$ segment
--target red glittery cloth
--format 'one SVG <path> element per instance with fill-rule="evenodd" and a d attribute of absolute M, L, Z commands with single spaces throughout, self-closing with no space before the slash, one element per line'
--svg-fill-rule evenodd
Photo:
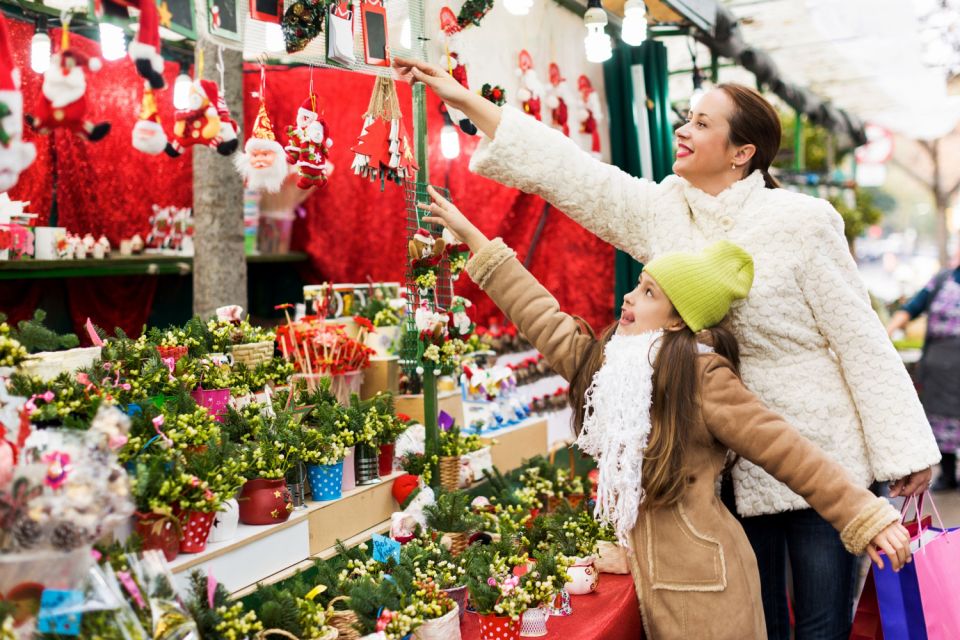
<path fill-rule="evenodd" d="M 643 640 L 643 634 L 639 608 L 631 575 L 602 574 L 596 592 L 592 594 L 571 597 L 572 615 L 564 617 L 550 617 L 547 623 L 548 634 L 541 636 L 545 640 Z M 461 624 L 461 635 L 463 640 L 480 640 L 478 615 L 467 611 Z"/>

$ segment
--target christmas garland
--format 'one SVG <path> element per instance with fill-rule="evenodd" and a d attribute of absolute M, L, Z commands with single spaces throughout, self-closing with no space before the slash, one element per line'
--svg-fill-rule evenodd
<path fill-rule="evenodd" d="M 480 26 L 481 21 L 485 16 L 494 6 L 494 0 L 467 0 L 458 12 L 457 21 L 460 27 L 464 28 L 471 24 L 476 26 Z"/>

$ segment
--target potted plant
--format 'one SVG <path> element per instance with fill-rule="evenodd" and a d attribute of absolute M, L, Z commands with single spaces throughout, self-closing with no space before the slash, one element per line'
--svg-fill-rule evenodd
<path fill-rule="evenodd" d="M 292 500 L 285 481 L 285 476 L 296 460 L 298 442 L 296 425 L 290 412 L 280 410 L 275 417 L 265 418 L 263 422 L 243 444 L 243 455 L 245 463 L 245 475 L 247 479 L 242 488 L 238 500 L 240 504 L 240 521 L 245 524 L 256 525 L 273 524 L 286 521 L 293 509 Z"/>
<path fill-rule="evenodd" d="M 371 401 L 360 401 L 358 394 L 351 394 L 350 402 L 336 423 L 341 433 L 344 444 L 355 447 L 354 458 L 356 485 L 379 483 L 379 474 L 378 451 L 375 443 L 381 420 L 382 419 Z"/>
<path fill-rule="evenodd" d="M 374 442 L 378 448 L 378 472 L 381 477 L 387 476 L 393 473 L 395 444 L 397 439 L 409 426 L 411 421 L 408 416 L 395 413 L 393 395 L 389 393 L 378 393 L 372 400 L 374 410 L 378 420 L 378 427 Z"/>
<path fill-rule="evenodd" d="M 478 450 L 484 446 L 478 435 L 472 434 L 464 435 L 458 425 L 454 424 L 439 433 L 439 470 L 441 486 L 450 492 L 460 487 L 460 472 L 462 456 Z"/>
<path fill-rule="evenodd" d="M 407 637 L 423 623 L 419 610 L 413 603 L 412 578 L 399 567 L 394 572 L 391 580 L 376 580 L 370 576 L 361 577 L 349 589 L 350 606 L 357 616 L 356 628 L 364 635 L 380 632 L 390 640 L 401 640 Z"/>
<path fill-rule="evenodd" d="M 465 581 L 465 570 L 461 557 L 456 557 L 443 545 L 432 539 L 429 534 L 424 534 L 404 545 L 401 554 L 401 563 L 409 568 L 416 580 L 421 583 L 433 583 L 457 604 L 461 620 L 466 610 L 467 592 Z"/>
<path fill-rule="evenodd" d="M 549 617 L 549 607 L 554 601 L 557 594 L 570 579 L 567 571 L 572 562 L 555 548 L 533 552 L 533 566 L 520 577 L 521 585 L 530 595 L 532 600 L 531 605 L 523 614 L 521 621 L 522 633 L 525 637 L 541 636 L 547 634 L 547 621 Z"/>
<path fill-rule="evenodd" d="M 183 485 L 172 478 L 173 460 L 165 455 L 144 455 L 136 460 L 134 467 L 135 471 L 130 477 L 131 493 L 136 509 L 135 514 L 134 529 L 142 541 L 143 550 L 160 549 L 169 562 L 178 556 L 181 531 L 179 520 L 174 516 L 174 508 L 180 499 Z"/>
<path fill-rule="evenodd" d="M 316 589 L 304 579 L 302 575 L 298 575 L 279 584 L 261 586 L 257 592 L 260 604 L 255 613 L 265 629 L 257 638 L 269 637 L 271 630 L 279 630 L 305 640 L 335 640 L 338 636 L 337 629 L 330 626 L 325 609 L 316 600 Z"/>
<path fill-rule="evenodd" d="M 584 482 L 580 476 L 571 475 L 569 471 L 551 463 L 542 456 L 536 456 L 527 462 L 518 479 L 520 484 L 536 492 L 541 502 L 545 502 L 547 511 L 551 512 L 557 509 L 561 501 L 565 501 L 573 507 L 577 506 L 584 497 Z"/>
<path fill-rule="evenodd" d="M 514 575 L 514 567 L 525 566 L 528 558 L 511 547 L 511 542 L 502 544 L 476 545 L 470 548 L 467 560 L 467 585 L 472 606 L 480 618 L 480 640 L 517 640 L 520 636 L 520 620 L 523 613 L 529 608 L 533 601 L 532 595 L 522 586 L 520 577 Z"/>
<path fill-rule="evenodd" d="M 440 534 L 442 543 L 448 544 L 452 555 L 457 556 L 467 548 L 469 533 L 478 530 L 481 524 L 481 519 L 470 510 L 470 497 L 465 493 L 460 491 L 448 492 L 441 490 L 437 494 L 435 503 L 424 507 L 427 526 Z"/>
<path fill-rule="evenodd" d="M 558 512 L 543 517 L 543 539 L 531 542 L 537 547 L 543 549 L 553 544 L 559 552 L 571 559 L 572 565 L 568 570 L 571 579 L 564 588 L 572 595 L 581 595 L 594 592 L 599 581 L 599 573 L 594 566 L 598 545 L 598 540 L 601 535 L 601 527 L 586 509 L 575 510 L 563 504 Z"/>
<path fill-rule="evenodd" d="M 188 482 L 179 500 L 181 529 L 183 533 L 180 550 L 185 553 L 198 553 L 205 549 L 216 514 L 224 509 L 228 502 L 233 501 L 236 505 L 235 496 L 244 482 L 244 460 L 239 454 L 239 445 L 227 441 L 212 440 L 201 450 L 186 452 L 184 469 L 188 477 Z M 225 526 L 218 536 L 228 540 L 232 533 Z"/>
<path fill-rule="evenodd" d="M 414 637 L 418 640 L 457 640 L 461 639 L 460 626 L 459 605 L 443 590 L 434 582 L 430 580 L 416 580 L 413 585 L 413 605 L 416 612 L 416 617 L 422 619 L 423 623 L 414 632 Z"/>

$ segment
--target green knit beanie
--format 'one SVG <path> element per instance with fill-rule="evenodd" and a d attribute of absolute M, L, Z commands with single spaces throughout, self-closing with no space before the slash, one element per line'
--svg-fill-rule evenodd
<path fill-rule="evenodd" d="M 643 271 L 653 278 L 672 303 L 688 327 L 695 333 L 718 324 L 727 314 L 732 303 L 747 296 L 753 283 L 754 269 L 752 257 L 742 248 L 727 241 L 719 241 L 709 246 L 702 253 L 672 253 L 658 257 L 645 266 Z"/>

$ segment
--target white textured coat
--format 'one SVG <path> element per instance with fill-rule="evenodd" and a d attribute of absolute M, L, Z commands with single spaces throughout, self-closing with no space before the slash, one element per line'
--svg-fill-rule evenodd
<path fill-rule="evenodd" d="M 671 251 L 699 251 L 716 240 L 727 239 L 749 251 L 755 260 L 755 279 L 749 298 L 733 307 L 730 319 L 741 346 L 743 380 L 748 388 L 840 463 L 863 487 L 875 480 L 891 481 L 939 462 L 939 451 L 908 374 L 872 308 L 843 235 L 843 220 L 828 202 L 784 189 L 766 189 L 758 171 L 714 197 L 700 191 L 678 176 L 669 176 L 659 184 L 639 179 L 589 156 L 563 135 L 510 107 L 505 109 L 494 141 L 483 140 L 470 162 L 472 171 L 507 185 L 539 195 L 593 233 L 642 262 Z M 756 466 L 742 459 L 733 470 L 738 510 L 743 517 L 807 508 L 804 500 Z"/>

